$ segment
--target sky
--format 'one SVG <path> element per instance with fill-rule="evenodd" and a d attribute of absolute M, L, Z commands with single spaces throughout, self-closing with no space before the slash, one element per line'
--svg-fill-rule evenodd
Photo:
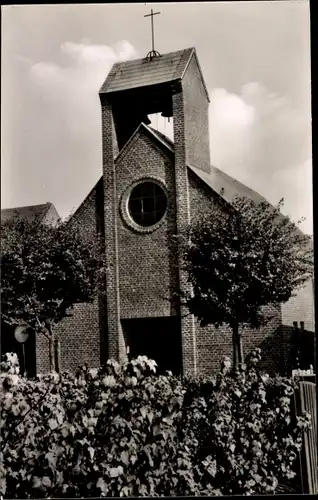
<path fill-rule="evenodd" d="M 210 98 L 209 116 L 211 160 L 212 164 L 257 191 L 275 205 L 283 197 L 285 201 L 283 211 L 296 221 L 303 217 L 307 218 L 299 225 L 304 232 L 312 234 L 311 80 L 310 71 L 310 33 L 309 2 L 305 0 L 291 1 L 272 1 L 135 4 L 83 4 L 2 6 L 1 153 L 1 208 L 52 202 L 61 216 L 66 217 L 78 207 L 102 174 L 101 115 L 98 92 L 114 62 L 142 57 L 151 49 L 150 20 L 143 17 L 152 8 L 161 13 L 155 17 L 155 49 L 162 53 L 195 46 Z M 153 116 L 153 126 L 170 135 L 169 124 Z"/>

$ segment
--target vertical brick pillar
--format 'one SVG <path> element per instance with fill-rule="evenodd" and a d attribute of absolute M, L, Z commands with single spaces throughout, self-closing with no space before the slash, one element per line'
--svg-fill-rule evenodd
<path fill-rule="evenodd" d="M 181 82 L 174 86 L 173 93 L 174 140 L 175 148 L 175 181 L 176 203 L 176 215 L 177 235 L 187 226 L 190 221 L 190 210 L 188 180 L 186 160 L 185 127 L 184 97 L 182 90 Z M 196 343 L 194 317 L 188 314 L 188 310 L 182 306 L 180 311 L 181 317 L 182 358 L 183 373 L 192 373 L 193 375 L 197 373 L 196 348 Z M 179 256 L 179 286 L 182 291 L 190 291 L 190 287 L 187 281 L 185 272 L 181 268 L 181 260 Z"/>
<path fill-rule="evenodd" d="M 112 105 L 102 98 L 101 102 L 102 108 L 102 128 L 103 162 L 104 196 L 105 245 L 106 283 L 107 309 L 108 351 L 110 358 L 114 358 L 120 362 L 125 360 L 126 354 L 126 347 L 120 319 L 120 304 L 119 281 L 118 256 L 117 220 L 118 207 L 116 189 L 116 177 L 114 161 L 114 131 L 112 113 Z"/>

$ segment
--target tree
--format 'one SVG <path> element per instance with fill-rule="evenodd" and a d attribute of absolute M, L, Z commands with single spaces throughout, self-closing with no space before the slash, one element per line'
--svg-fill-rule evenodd
<path fill-rule="evenodd" d="M 199 220 L 191 224 L 187 231 L 181 248 L 183 253 L 183 261 L 192 293 L 182 294 L 189 311 L 200 321 L 201 327 L 211 324 L 217 327 L 227 323 L 231 328 L 233 337 L 233 363 L 234 367 L 243 362 L 242 330 L 246 326 L 258 328 L 270 319 L 264 311 L 264 306 L 285 303 L 305 281 L 313 275 L 313 255 L 311 237 L 303 234 L 289 218 L 281 214 L 280 210 L 283 204 L 283 200 L 275 207 L 265 202 L 258 204 L 246 198 L 236 198 L 230 210 L 215 210 Z"/>
<path fill-rule="evenodd" d="M 61 222 L 54 226 L 41 224 L 37 218 L 30 220 L 17 216 L 1 223 L 1 319 L 10 325 L 26 324 L 34 330 L 35 334 L 43 333 L 48 339 L 50 346 L 50 360 L 51 370 L 55 370 L 55 347 L 54 326 L 65 317 L 71 315 L 71 311 L 74 304 L 93 301 L 96 296 L 99 273 L 102 269 L 98 242 L 98 238 L 93 238 L 74 223 Z"/>

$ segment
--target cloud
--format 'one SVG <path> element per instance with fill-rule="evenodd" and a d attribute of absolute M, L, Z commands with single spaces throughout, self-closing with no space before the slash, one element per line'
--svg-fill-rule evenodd
<path fill-rule="evenodd" d="M 217 115 L 218 121 L 222 126 L 248 126 L 254 123 L 254 110 L 252 106 L 239 96 L 230 93 L 223 89 L 214 89 L 211 94 L 210 115 L 212 118 L 212 124 L 214 114 Z"/>
<path fill-rule="evenodd" d="M 305 233 L 313 234 L 313 203 L 312 194 L 313 190 L 312 177 L 312 161 L 309 157 L 304 163 L 290 169 L 280 170 L 274 173 L 272 178 L 273 182 L 272 194 L 278 200 L 281 192 L 285 192 L 284 201 L 284 207 L 283 212 L 291 216 L 293 220 L 297 221 L 303 217 L 307 218 L 298 225 Z"/>
<path fill-rule="evenodd" d="M 50 185 L 51 200 L 56 200 L 57 209 L 63 217 L 80 204 L 101 174 L 102 169 L 101 154 L 101 119 L 98 92 L 114 62 L 138 57 L 138 53 L 128 41 L 124 40 L 112 46 L 91 44 L 89 40 L 82 40 L 79 44 L 68 40 L 60 46 L 59 63 L 48 61 L 42 61 L 30 66 L 28 73 L 31 86 L 36 102 L 32 109 L 33 118 L 32 137 L 37 137 L 41 140 L 35 145 L 30 153 L 33 164 L 46 164 L 41 174 L 44 186 Z"/>
<path fill-rule="evenodd" d="M 69 134 L 80 143 L 88 141 L 93 129 L 99 135 L 99 122 L 100 118 L 98 92 L 110 69 L 115 62 L 122 59 L 130 59 L 137 56 L 135 49 L 128 41 L 120 41 L 113 47 L 102 45 L 91 45 L 87 40 L 80 43 L 76 43 L 68 41 L 61 45 L 61 53 L 66 56 L 67 62 L 64 66 L 50 62 L 40 62 L 31 66 L 29 72 L 29 77 L 39 93 L 43 103 L 47 118 L 51 123 L 56 125 L 56 131 L 58 135 L 58 123 L 63 122 L 63 128 L 68 130 Z"/>
<path fill-rule="evenodd" d="M 96 92 L 102 84 L 112 65 L 117 61 L 130 59 L 137 57 L 137 53 L 133 46 L 126 40 L 117 43 L 114 47 L 90 44 L 87 39 L 81 43 L 76 43 L 69 41 L 64 42 L 61 46 L 61 53 L 65 55 L 69 60 L 67 65 L 63 66 L 49 62 L 40 62 L 30 67 L 30 76 L 34 83 L 46 88 L 54 87 L 66 90 L 70 89 L 75 90 L 79 88 L 86 91 L 89 90 Z"/>
<path fill-rule="evenodd" d="M 211 160 L 214 165 L 226 170 L 231 168 L 235 163 L 236 165 L 245 161 L 251 147 L 250 141 L 252 130 L 255 120 L 255 110 L 252 106 L 245 102 L 243 98 L 237 95 L 228 92 L 224 89 L 214 89 L 210 94 L 209 120 L 210 130 L 210 138 Z"/>
<path fill-rule="evenodd" d="M 211 99 L 209 114 L 210 128 L 211 162 L 215 165 L 262 194 L 272 203 L 277 203 L 283 196 L 285 200 L 285 210 L 295 219 L 305 216 L 308 220 L 300 226 L 312 233 L 311 129 L 310 117 L 306 110 L 297 109 L 287 97 L 274 93 L 258 82 L 249 82 L 242 87 L 240 94 L 230 93 L 224 89 L 215 89 L 210 93 Z"/>

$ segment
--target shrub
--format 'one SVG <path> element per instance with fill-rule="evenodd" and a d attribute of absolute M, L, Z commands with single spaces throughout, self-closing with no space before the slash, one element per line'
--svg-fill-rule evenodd
<path fill-rule="evenodd" d="M 192 450 L 194 463 L 199 464 L 199 477 L 210 475 L 213 487 L 219 489 L 224 495 L 243 494 L 251 495 L 255 494 L 274 493 L 279 483 L 295 476 L 292 466 L 302 445 L 302 434 L 310 425 L 310 417 L 307 413 L 301 417 L 295 417 L 292 406 L 296 383 L 292 380 L 277 376 L 273 378 L 257 369 L 257 364 L 260 360 L 260 350 L 256 349 L 247 368 L 244 364 L 242 369 L 234 374 L 230 372 L 230 360 L 226 359 L 219 374 L 215 378 L 208 379 L 198 384 L 195 380 L 190 381 L 188 392 L 192 393 L 185 405 L 183 429 L 187 435 L 199 441 Z"/>
<path fill-rule="evenodd" d="M 101 369 L 90 369 L 85 365 L 75 374 L 64 373 L 60 375 L 54 373 L 32 379 L 21 378 L 18 373 L 16 356 L 8 354 L 2 364 L 1 425 L 2 442 L 1 465 L 1 495 L 13 498 L 28 497 L 143 496 L 246 494 L 274 492 L 279 480 L 293 476 L 292 463 L 301 444 L 302 433 L 309 425 L 308 416 L 292 419 L 290 406 L 294 388 L 291 381 L 277 377 L 272 379 L 258 371 L 255 366 L 260 356 L 256 351 L 251 366 L 233 375 L 230 371 L 230 362 L 225 360 L 220 373 L 214 378 L 180 378 L 170 375 L 156 375 L 156 363 L 142 356 L 123 365 L 110 360 Z"/>

